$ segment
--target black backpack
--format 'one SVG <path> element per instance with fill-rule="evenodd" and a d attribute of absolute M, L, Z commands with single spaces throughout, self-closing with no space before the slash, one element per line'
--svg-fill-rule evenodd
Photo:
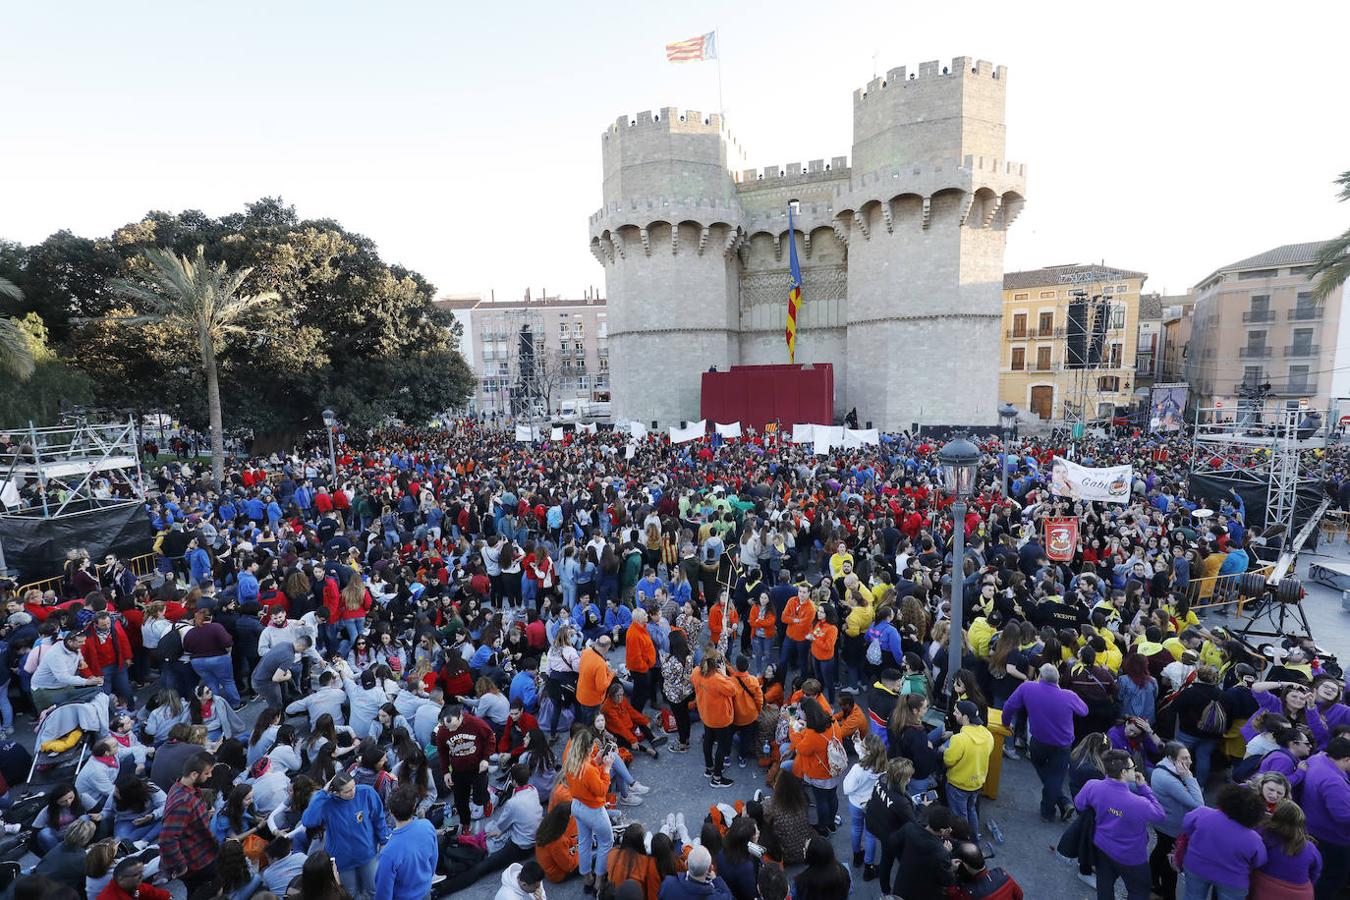
<path fill-rule="evenodd" d="M 151 658 L 160 666 L 178 659 L 183 653 L 182 640 L 182 632 L 176 622 L 171 628 L 161 639 L 158 645 L 153 649 Z"/>

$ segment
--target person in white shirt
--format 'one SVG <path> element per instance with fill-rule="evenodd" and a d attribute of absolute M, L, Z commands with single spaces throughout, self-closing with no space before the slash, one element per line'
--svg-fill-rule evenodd
<path fill-rule="evenodd" d="M 287 715 L 297 715 L 303 713 L 307 715 L 312 727 L 319 717 L 325 714 L 331 715 L 335 724 L 344 726 L 345 720 L 343 705 L 347 700 L 346 691 L 339 686 L 339 675 L 330 669 L 323 672 L 319 677 L 319 689 L 289 704 L 285 710 Z"/>
<path fill-rule="evenodd" d="M 258 642 L 258 656 L 265 656 L 275 644 L 286 643 L 295 644 L 299 635 L 306 634 L 312 638 L 316 633 L 306 627 L 301 621 L 288 619 L 285 608 L 277 606 L 272 609 L 267 626 L 263 630 Z"/>

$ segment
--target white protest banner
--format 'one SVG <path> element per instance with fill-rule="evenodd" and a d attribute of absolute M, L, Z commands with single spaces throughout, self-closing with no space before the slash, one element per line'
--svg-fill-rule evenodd
<path fill-rule="evenodd" d="M 515 440 L 518 442 L 532 442 L 535 438 L 535 432 L 533 427 L 529 425 L 515 425 Z"/>
<path fill-rule="evenodd" d="M 793 426 L 791 439 L 793 443 L 808 443 L 814 441 L 814 430 L 816 426 L 812 424 L 794 424 Z"/>
<path fill-rule="evenodd" d="M 577 426 L 577 431 L 581 433 L 593 434 L 597 433 L 597 425 L 594 423 L 584 423 Z"/>
<path fill-rule="evenodd" d="M 551 430 L 551 440 L 558 441 L 562 440 L 564 436 L 564 432 L 562 427 L 553 427 Z"/>
<path fill-rule="evenodd" d="M 684 429 L 671 425 L 669 431 L 670 439 L 673 444 L 679 444 L 699 439 L 706 434 L 706 420 L 689 423 Z"/>
<path fill-rule="evenodd" d="M 827 454 L 835 447 L 842 446 L 844 439 L 844 428 L 840 426 L 830 426 L 816 425 L 814 429 L 814 451 L 818 456 Z"/>
<path fill-rule="evenodd" d="M 1132 465 L 1097 468 L 1085 467 L 1057 456 L 1053 460 L 1051 478 L 1051 492 L 1056 495 L 1081 500 L 1128 504 L 1130 500 L 1133 471 Z"/>
<path fill-rule="evenodd" d="M 635 455 L 637 448 L 636 443 L 630 443 L 626 445 L 625 452 L 625 458 L 631 460 Z"/>
<path fill-rule="evenodd" d="M 740 438 L 742 435 L 742 430 L 739 422 L 727 424 L 715 423 L 715 429 L 718 434 L 725 438 L 729 439 Z"/>
<path fill-rule="evenodd" d="M 642 423 L 634 421 L 629 423 L 629 432 L 632 437 L 638 440 L 644 440 L 648 434 L 647 426 Z"/>
<path fill-rule="evenodd" d="M 843 439 L 843 448 L 848 449 L 853 449 L 865 446 L 879 446 L 879 429 L 845 429 Z"/>

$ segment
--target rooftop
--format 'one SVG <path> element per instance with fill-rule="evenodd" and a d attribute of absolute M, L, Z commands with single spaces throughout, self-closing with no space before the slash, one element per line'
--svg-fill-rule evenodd
<path fill-rule="evenodd" d="M 486 311 L 522 309 L 552 309 L 598 307 L 606 307 L 606 300 L 602 297 L 571 299 L 556 297 L 541 299 L 507 300 L 497 301 L 475 295 L 471 296 L 450 296 L 435 300 L 434 304 L 437 308 L 448 311 L 461 310 L 471 310 Z"/>
<path fill-rule="evenodd" d="M 1046 267 L 1040 269 L 1005 273 L 1003 286 L 1005 290 L 1027 288 L 1057 286 L 1068 284 L 1088 284 L 1122 278 L 1132 278 L 1147 279 L 1147 274 L 1143 272 L 1120 269 L 1102 264 L 1071 264 Z"/>
<path fill-rule="evenodd" d="M 1197 284 L 1206 285 L 1221 273 L 1258 269 L 1271 269 L 1283 267 L 1306 265 L 1315 262 L 1318 251 L 1327 242 L 1321 241 L 1282 245 L 1221 267 L 1213 271 Z"/>
<path fill-rule="evenodd" d="M 1141 295 L 1138 315 L 1141 320 L 1148 319 L 1158 319 L 1162 318 L 1164 305 L 1162 295 L 1154 293 Z"/>

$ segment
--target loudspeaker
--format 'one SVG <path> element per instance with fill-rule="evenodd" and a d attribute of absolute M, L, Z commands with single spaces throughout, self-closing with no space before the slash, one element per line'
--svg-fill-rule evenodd
<path fill-rule="evenodd" d="M 1073 299 L 1068 306 L 1066 329 L 1066 348 L 1065 369 L 1081 369 L 1086 366 L 1087 358 L 1088 305 L 1086 299 Z"/>
<path fill-rule="evenodd" d="M 1104 346 L 1108 321 L 1111 313 L 1109 304 L 1101 302 L 1098 298 L 1094 298 L 1093 319 L 1091 329 L 1091 338 L 1089 343 L 1087 363 L 1089 368 L 1100 368 L 1103 364 Z"/>

